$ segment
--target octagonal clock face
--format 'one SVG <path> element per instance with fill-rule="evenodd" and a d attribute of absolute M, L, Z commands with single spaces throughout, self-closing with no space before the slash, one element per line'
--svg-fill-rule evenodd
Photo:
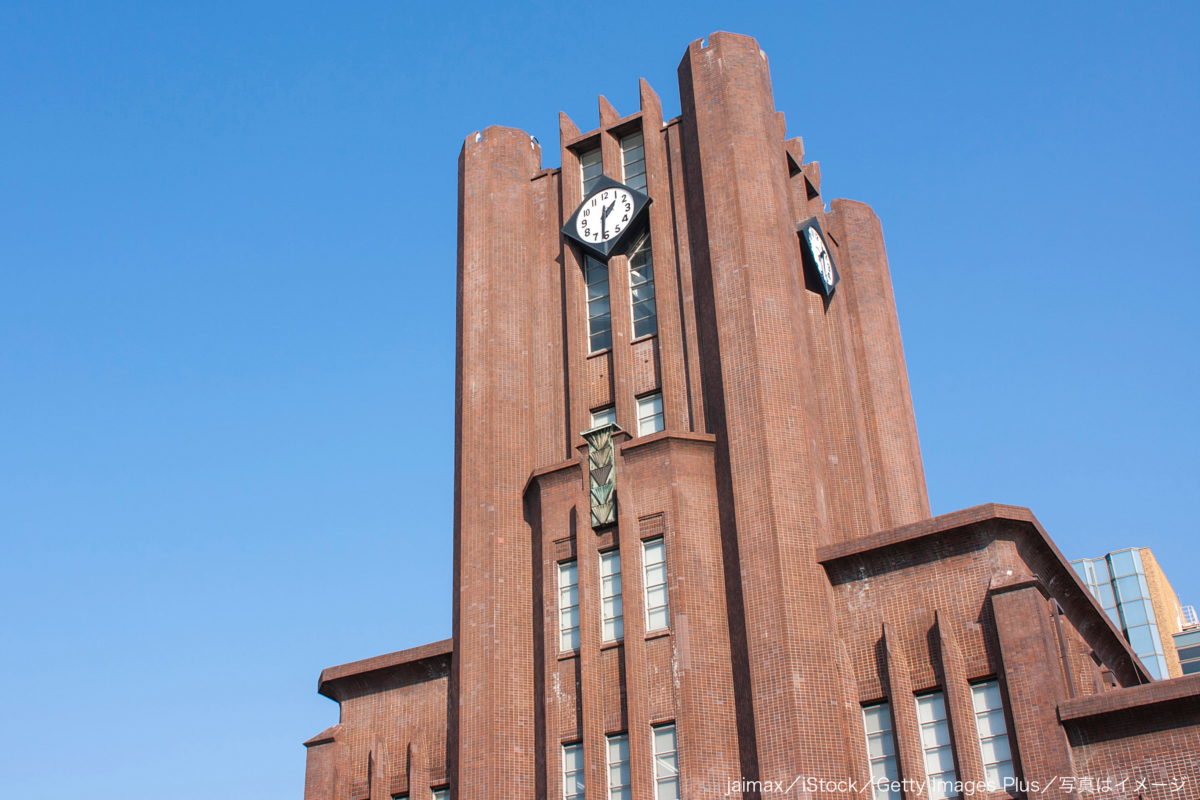
<path fill-rule="evenodd" d="M 645 211 L 651 199 L 641 192 L 602 175 L 562 229 L 562 233 L 577 243 L 585 252 L 598 258 L 605 259 L 617 252 L 645 222 Z"/>
<path fill-rule="evenodd" d="M 580 239 L 589 243 L 595 244 L 616 238 L 629 226 L 634 216 L 635 200 L 630 191 L 622 187 L 612 187 L 597 191 L 585 200 L 576 218 L 576 231 Z"/>

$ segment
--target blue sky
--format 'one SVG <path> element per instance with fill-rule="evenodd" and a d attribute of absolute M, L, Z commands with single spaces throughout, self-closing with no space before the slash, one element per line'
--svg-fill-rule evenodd
<path fill-rule="evenodd" d="M 772 60 L 777 105 L 823 169 L 824 194 L 870 202 L 884 221 L 934 512 L 994 501 L 1031 506 L 1069 558 L 1137 544 L 1156 550 L 1185 602 L 1200 603 L 1197 555 L 1198 232 L 1200 16 L 1194 3 L 825 3 L 547 4 L 8 2 L 0 9 L 0 508 L 3 681 L 9 689 L 0 740 L 0 795 L 28 800 L 59 797 L 294 800 L 302 795 L 303 740 L 337 720 L 335 705 L 314 693 L 321 667 L 436 640 L 450 634 L 450 589 L 456 156 L 463 137 L 488 124 L 513 125 L 554 144 L 560 108 L 591 129 L 600 92 L 624 114 L 636 109 L 638 76 L 655 85 L 670 116 L 679 112 L 674 72 L 688 42 L 720 28 L 755 35 Z"/>

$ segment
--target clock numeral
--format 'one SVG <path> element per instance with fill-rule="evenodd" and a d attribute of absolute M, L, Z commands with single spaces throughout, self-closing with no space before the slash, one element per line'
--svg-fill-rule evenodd
<path fill-rule="evenodd" d="M 585 208 L 583 211 L 583 216 L 587 217 L 590 213 L 590 208 Z"/>
<path fill-rule="evenodd" d="M 632 208 L 631 204 L 627 201 L 625 204 L 625 210 L 626 212 L 630 212 Z"/>
<path fill-rule="evenodd" d="M 629 220 L 629 215 L 627 214 L 622 218 L 621 222 L 628 222 Z"/>

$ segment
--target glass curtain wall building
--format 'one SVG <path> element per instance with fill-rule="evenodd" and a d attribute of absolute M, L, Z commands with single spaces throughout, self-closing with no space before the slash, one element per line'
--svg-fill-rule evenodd
<path fill-rule="evenodd" d="M 1135 547 L 1109 553 L 1095 559 L 1082 559 L 1071 562 L 1073 567 L 1113 622 L 1124 634 L 1132 648 L 1156 679 L 1170 678 L 1164 640 L 1170 641 L 1170 637 L 1161 633 L 1153 602 L 1141 552 Z"/>

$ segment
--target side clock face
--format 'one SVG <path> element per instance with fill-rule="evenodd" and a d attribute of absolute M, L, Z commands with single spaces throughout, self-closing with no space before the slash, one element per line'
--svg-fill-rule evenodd
<path fill-rule="evenodd" d="M 634 220 L 635 199 L 629 190 L 622 187 L 612 187 L 597 191 L 584 201 L 578 213 L 575 224 L 577 236 L 585 242 L 596 244 L 617 238 Z"/>
<path fill-rule="evenodd" d="M 823 239 L 815 227 L 809 227 L 806 232 L 809 245 L 817 270 L 826 285 L 833 286 L 836 281 L 831 257 Z"/>
<path fill-rule="evenodd" d="M 595 257 L 607 259 L 621 248 L 644 225 L 650 198 L 640 191 L 602 175 L 561 230 L 563 234 L 577 243 L 583 251 Z"/>
<path fill-rule="evenodd" d="M 816 216 L 797 225 L 797 231 L 800 237 L 806 284 L 807 288 L 820 294 L 828 301 L 832 298 L 840 277 L 819 220 Z"/>

